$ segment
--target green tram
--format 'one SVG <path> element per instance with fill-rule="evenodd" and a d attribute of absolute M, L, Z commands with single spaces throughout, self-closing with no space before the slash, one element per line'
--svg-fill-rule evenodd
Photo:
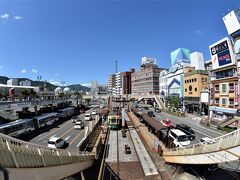
<path fill-rule="evenodd" d="M 121 128 L 121 116 L 116 114 L 112 115 L 108 115 L 108 119 L 106 120 L 108 120 L 108 124 L 111 130 L 117 130 Z"/>

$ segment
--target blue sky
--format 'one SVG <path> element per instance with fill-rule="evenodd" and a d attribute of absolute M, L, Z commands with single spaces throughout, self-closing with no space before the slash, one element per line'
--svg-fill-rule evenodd
<path fill-rule="evenodd" d="M 104 1 L 100 0 L 94 1 L 73 1 L 0 1 L 0 75 L 12 77 L 27 77 L 36 80 L 37 76 L 41 75 L 44 79 L 55 83 L 64 81 L 68 84 L 78 83 L 85 84 L 89 83 L 93 80 L 97 80 L 103 84 L 107 82 L 107 76 L 114 72 L 114 66 L 115 60 L 118 60 L 119 71 L 124 71 L 129 70 L 132 66 L 139 70 L 141 57 L 146 56 L 155 57 L 159 66 L 168 68 L 170 65 L 170 52 L 180 47 L 188 48 L 191 52 L 198 51 L 203 52 L 206 60 L 210 59 L 208 46 L 226 36 L 227 32 L 222 19 L 223 15 L 227 14 L 229 10 L 239 7 L 239 0 L 232 0 L 172 1 L 139 1 L 135 0 L 131 1 Z"/>

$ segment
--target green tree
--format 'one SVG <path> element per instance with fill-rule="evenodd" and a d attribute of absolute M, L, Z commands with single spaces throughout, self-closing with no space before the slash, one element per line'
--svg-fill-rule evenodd
<path fill-rule="evenodd" d="M 181 106 L 181 102 L 179 97 L 177 96 L 170 96 L 167 98 L 168 104 L 168 105 L 170 108 L 171 109 L 176 108 L 174 109 L 179 109 Z"/>
<path fill-rule="evenodd" d="M 25 99 L 30 96 L 30 91 L 27 89 L 23 89 L 21 92 L 22 95 Z"/>

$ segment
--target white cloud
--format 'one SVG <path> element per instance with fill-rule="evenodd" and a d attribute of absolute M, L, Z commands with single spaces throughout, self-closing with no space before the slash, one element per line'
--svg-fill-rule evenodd
<path fill-rule="evenodd" d="M 0 18 L 6 20 L 8 20 L 10 16 L 10 15 L 6 13 L 2 15 L 1 14 Z"/>
<path fill-rule="evenodd" d="M 203 34 L 202 31 L 198 30 L 194 30 L 194 34 L 201 36 Z"/>
<path fill-rule="evenodd" d="M 32 71 L 34 73 L 38 73 L 38 70 L 33 68 Z"/>
<path fill-rule="evenodd" d="M 2 69 L 4 67 L 0 65 L 0 69 Z"/>
<path fill-rule="evenodd" d="M 23 74 L 27 72 L 26 69 L 23 69 L 19 72 L 22 73 L 23 73 Z"/>
<path fill-rule="evenodd" d="M 21 20 L 22 18 L 22 16 L 14 16 L 14 19 L 17 20 Z"/>
<path fill-rule="evenodd" d="M 84 83 L 80 85 L 83 85 L 81 86 L 91 87 L 91 83 Z"/>

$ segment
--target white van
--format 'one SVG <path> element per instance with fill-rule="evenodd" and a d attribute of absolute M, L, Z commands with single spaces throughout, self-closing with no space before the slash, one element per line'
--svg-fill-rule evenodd
<path fill-rule="evenodd" d="M 57 137 L 53 137 L 49 139 L 48 142 L 48 147 L 53 148 L 60 148 L 64 146 L 66 142 L 65 141 L 64 139 Z"/>
<path fill-rule="evenodd" d="M 90 113 L 86 113 L 85 116 L 85 120 L 88 121 L 92 119 L 92 117 Z"/>
<path fill-rule="evenodd" d="M 170 136 L 173 140 L 174 145 L 177 147 L 187 146 L 190 145 L 190 141 L 188 137 L 185 133 L 178 129 L 171 129 L 169 132 L 169 138 Z"/>

